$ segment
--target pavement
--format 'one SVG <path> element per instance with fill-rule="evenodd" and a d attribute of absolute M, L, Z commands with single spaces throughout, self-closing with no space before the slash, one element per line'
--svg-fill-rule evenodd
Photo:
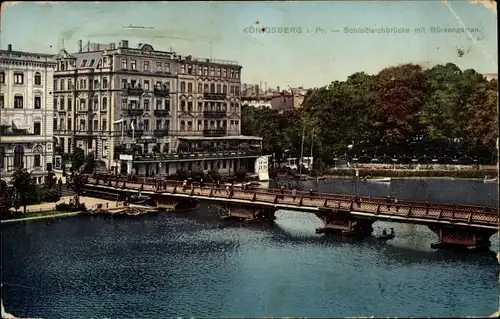
<path fill-rule="evenodd" d="M 69 203 L 73 197 L 62 197 L 58 202 L 54 203 L 43 203 L 31 205 L 28 205 L 26 209 L 27 212 L 36 212 L 54 210 L 56 205 L 62 203 Z M 103 204 L 104 207 L 114 208 L 120 206 L 122 202 L 118 202 L 100 199 L 89 197 L 80 197 L 80 203 L 84 203 L 88 209 L 92 208 L 98 204 Z M 21 206 L 19 209 L 21 212 L 23 209 Z"/>

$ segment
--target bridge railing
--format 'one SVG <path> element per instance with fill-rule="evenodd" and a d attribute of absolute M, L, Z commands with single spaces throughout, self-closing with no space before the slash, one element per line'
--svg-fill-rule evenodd
<path fill-rule="evenodd" d="M 181 181 L 166 181 L 166 185 L 172 193 L 179 193 L 194 196 L 213 197 L 244 200 L 250 202 L 266 202 L 272 204 L 282 204 L 306 207 L 319 207 L 327 209 L 368 212 L 376 215 L 381 214 L 389 214 L 406 218 L 410 217 L 437 220 L 447 220 L 453 222 L 461 222 L 494 225 L 498 223 L 497 214 L 486 211 L 484 207 L 475 207 L 456 205 L 445 205 L 430 203 L 421 203 L 415 202 L 411 204 L 388 202 L 383 198 L 374 198 L 366 197 L 356 201 L 354 196 L 313 193 L 299 191 L 293 196 L 291 191 L 272 189 L 258 189 L 244 190 L 236 188 L 226 191 L 222 185 L 218 188 L 213 184 L 207 184 L 202 187 L 198 186 L 194 187 L 188 186 L 184 189 Z M 152 180 L 129 181 L 125 179 L 110 179 L 88 178 L 87 183 L 122 188 L 124 184 L 128 188 L 153 191 L 159 183 Z"/>
<path fill-rule="evenodd" d="M 444 209 L 466 210 L 490 212 L 496 214 L 496 208 L 490 207 L 461 204 L 431 203 L 403 200 L 405 201 L 398 200 L 398 205 L 419 205 L 423 206 L 430 205 Z M 132 182 L 147 185 L 154 185 L 160 182 L 166 182 L 169 186 L 176 185 L 182 185 L 183 182 L 178 180 L 162 180 L 149 177 L 140 177 L 133 181 L 127 176 L 96 175 L 99 179 L 115 181 L 118 179 L 119 182 Z M 357 196 L 351 195 L 338 194 L 319 192 L 314 192 L 313 196 L 325 198 L 351 200 Z M 375 203 L 386 204 L 388 198 L 367 196 L 358 196 L 356 197 L 361 201 L 366 201 Z M 263 188 L 258 191 L 264 191 L 275 194 L 282 191 L 279 189 L 263 189 Z M 297 195 L 301 194 L 305 194 L 309 196 L 309 192 L 303 191 L 296 191 Z M 216 185 L 212 183 L 205 183 L 204 185 L 208 187 L 216 187 Z M 284 190 L 284 194 L 291 195 L 293 191 L 289 190 Z M 220 187 L 226 187 L 222 183 Z M 194 182 L 197 186 L 200 183 Z"/>

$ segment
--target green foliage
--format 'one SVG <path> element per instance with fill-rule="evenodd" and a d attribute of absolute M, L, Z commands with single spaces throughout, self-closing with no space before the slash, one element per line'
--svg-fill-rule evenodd
<path fill-rule="evenodd" d="M 456 65 L 449 63 L 425 70 L 419 65 L 407 64 L 385 68 L 374 76 L 359 72 L 348 77 L 346 81 L 334 81 L 330 85 L 307 91 L 301 109 L 281 114 L 275 110 L 255 108 L 251 106 L 242 106 L 242 134 L 263 137 L 263 154 L 275 154 L 279 158 L 287 149 L 289 157 L 299 157 L 301 149 L 302 132 L 304 132 L 304 156 L 309 156 L 312 147 L 314 157 L 328 166 L 341 156 L 355 157 L 407 156 L 411 157 L 432 156 L 462 157 L 466 155 L 475 156 L 482 162 L 492 162 L 498 133 L 497 110 L 497 81 L 487 82 L 482 75 L 472 70 L 461 71 Z M 351 150 L 347 145 L 355 145 Z"/>
<path fill-rule="evenodd" d="M 26 169 L 17 169 L 12 176 L 11 183 L 14 189 L 14 207 L 16 208 L 16 212 L 22 205 L 23 207 L 23 213 L 26 214 L 26 205 L 28 204 L 28 200 L 31 194 L 36 194 L 35 189 L 35 185 L 31 175 Z"/>
<path fill-rule="evenodd" d="M 85 161 L 84 165 L 83 172 L 87 174 L 91 174 L 94 172 L 95 166 L 95 156 L 93 152 L 89 152 L 89 154 L 85 157 Z"/>
<path fill-rule="evenodd" d="M 85 157 L 83 149 L 76 147 L 73 151 L 71 155 L 71 159 L 72 169 L 74 171 L 78 171 L 85 163 Z"/>

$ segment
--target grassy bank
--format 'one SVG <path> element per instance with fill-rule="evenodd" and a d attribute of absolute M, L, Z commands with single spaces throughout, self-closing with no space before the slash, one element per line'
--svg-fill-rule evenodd
<path fill-rule="evenodd" d="M 448 171 L 440 170 L 442 171 L 434 170 L 399 170 L 367 169 L 359 169 L 359 177 L 383 177 L 406 178 L 428 178 L 432 177 L 451 178 L 483 179 L 486 175 L 490 178 L 494 178 L 498 175 L 496 169 L 470 170 L 458 170 Z M 332 169 L 326 175 L 330 177 L 345 177 L 347 178 L 356 176 L 356 169 L 346 169 L 336 170 Z"/>
<path fill-rule="evenodd" d="M 13 213 L 6 218 L 2 218 L 1 224 L 2 223 L 30 220 L 50 218 L 69 216 L 73 216 L 77 214 L 77 212 L 67 212 L 51 210 L 49 211 L 36 211 L 28 212 L 24 215 L 22 212 L 18 213 Z"/>

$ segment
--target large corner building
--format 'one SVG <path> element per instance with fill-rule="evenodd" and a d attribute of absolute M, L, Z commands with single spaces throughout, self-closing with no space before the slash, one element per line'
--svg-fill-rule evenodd
<path fill-rule="evenodd" d="M 184 56 L 175 53 L 155 50 L 150 44 L 140 44 L 134 48 L 130 47 L 128 41 L 123 40 L 116 44 L 104 44 L 88 43 L 84 48 L 80 40 L 78 52 L 70 54 L 63 49 L 56 57 L 57 64 L 54 77 L 53 124 L 58 153 L 71 153 L 75 147 L 82 148 L 85 153 L 93 152 L 109 169 L 129 173 L 133 170 L 139 175 L 162 174 L 174 174 L 180 169 L 216 170 L 223 174 L 229 174 L 239 169 L 253 170 L 255 159 L 261 155 L 261 138 L 241 135 L 240 67 L 237 62 Z"/>
<path fill-rule="evenodd" d="M 12 49 L 10 44 L 7 50 L 0 50 L 0 179 L 9 182 L 14 171 L 20 168 L 29 170 L 37 183 L 43 183 L 47 172 L 52 169 L 53 149 L 53 139 L 52 120 L 53 116 L 52 97 L 53 74 L 56 66 L 53 55 L 23 52 Z"/>

